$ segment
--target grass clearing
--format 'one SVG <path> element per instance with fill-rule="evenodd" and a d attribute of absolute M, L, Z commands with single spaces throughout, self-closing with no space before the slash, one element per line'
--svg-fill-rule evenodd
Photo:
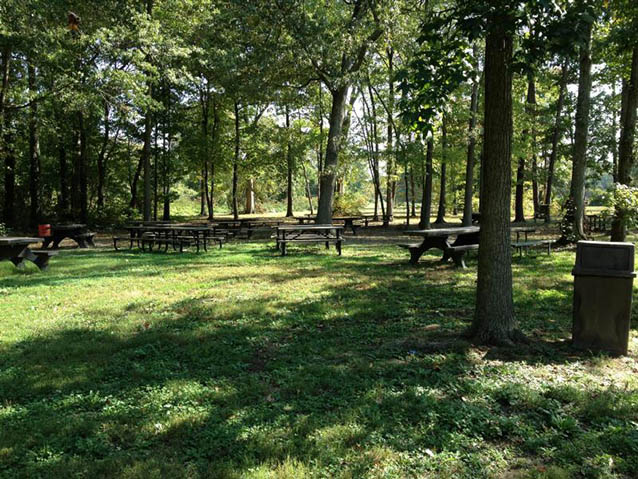
<path fill-rule="evenodd" d="M 426 255 L 420 266 L 408 266 L 406 253 L 395 246 L 346 245 L 343 258 L 317 247 L 293 248 L 289 257 L 278 257 L 270 242 L 233 243 L 222 249 L 200 254 L 147 254 L 109 250 L 65 251 L 52 261 L 50 272 L 18 271 L 7 263 L 0 263 L 0 477 L 215 477 L 228 478 L 401 477 L 638 478 L 638 338 L 634 313 L 629 357 L 618 358 L 574 352 L 566 341 L 570 336 L 573 251 L 514 260 L 515 300 L 518 320 L 534 342 L 518 350 L 473 347 L 458 337 L 471 320 L 475 297 L 476 259 L 465 272 L 438 263 L 436 255 Z"/>

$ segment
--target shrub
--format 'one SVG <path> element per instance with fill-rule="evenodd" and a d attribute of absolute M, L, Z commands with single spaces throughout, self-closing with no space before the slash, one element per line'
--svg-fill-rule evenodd
<path fill-rule="evenodd" d="M 360 193 L 345 193 L 336 195 L 333 206 L 333 213 L 336 215 L 357 215 L 361 214 L 361 210 L 366 204 L 366 197 Z"/>

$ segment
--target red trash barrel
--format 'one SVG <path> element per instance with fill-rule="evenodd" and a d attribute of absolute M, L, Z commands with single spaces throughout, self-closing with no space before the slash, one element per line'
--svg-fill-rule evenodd
<path fill-rule="evenodd" d="M 38 236 L 41 237 L 50 237 L 51 235 L 51 225 L 49 224 L 45 224 L 41 225 L 38 225 Z"/>

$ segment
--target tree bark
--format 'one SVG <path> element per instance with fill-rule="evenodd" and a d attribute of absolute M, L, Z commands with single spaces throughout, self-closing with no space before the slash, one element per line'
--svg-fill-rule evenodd
<path fill-rule="evenodd" d="M 470 226 L 472 223 L 472 214 L 473 210 L 472 206 L 474 174 L 476 139 L 476 128 L 478 108 L 478 93 L 479 87 L 478 70 L 477 75 L 472 84 L 470 114 L 469 125 L 468 129 L 469 137 L 467 155 L 464 195 L 464 205 L 463 218 L 462 222 L 464 226 Z M 473 54 L 478 66 L 478 49 L 475 43 L 473 50 Z"/>
<path fill-rule="evenodd" d="M 476 310 L 470 333 L 477 342 L 491 344 L 510 344 L 519 338 L 514 317 L 511 260 L 510 232 L 511 167 L 512 117 L 512 36 L 507 26 L 512 20 L 506 17 L 493 19 L 486 39 L 485 74 L 485 102 L 483 175 L 484 187 L 478 267 Z"/>
<path fill-rule="evenodd" d="M 100 211 L 104 206 L 104 191 L 106 179 L 106 168 L 105 161 L 110 132 L 109 105 L 107 101 L 103 101 L 104 115 L 104 134 L 102 144 L 97 159 L 98 178 L 97 191 L 97 206 Z"/>
<path fill-rule="evenodd" d="M 393 59 L 394 53 L 392 47 L 388 47 L 386 51 L 388 59 L 388 85 L 389 89 L 388 96 L 387 113 L 388 117 L 387 134 L 387 168 L 386 215 L 383 222 L 383 226 L 387 226 L 393 221 L 394 203 L 396 188 L 396 162 L 395 153 L 393 150 L 393 118 L 394 96 L 394 82 Z"/>
<path fill-rule="evenodd" d="M 566 60 L 561 67 L 561 78 L 559 88 L 559 94 L 557 102 L 555 120 L 552 135 L 552 149 L 550 155 L 548 168 L 544 202 L 546 206 L 545 222 L 548 223 L 551 221 L 551 208 L 553 181 L 559 146 L 562 132 L 560 122 L 566 94 L 568 74 L 568 63 Z"/>
<path fill-rule="evenodd" d="M 61 115 L 56 115 L 57 143 L 59 163 L 59 182 L 60 192 L 58 202 L 58 211 L 61 218 L 66 218 L 68 214 L 69 206 L 68 175 L 67 152 L 66 144 L 64 134 L 64 125 L 62 125 Z"/>
<path fill-rule="evenodd" d="M 80 199 L 80 221 L 85 224 L 88 220 L 88 158 L 86 126 L 83 113 L 81 111 L 78 115 L 79 133 L 79 169 Z"/>
<path fill-rule="evenodd" d="M 0 138 L 4 138 L 3 133 L 4 124 L 5 100 L 9 85 L 10 67 L 12 50 L 10 44 L 6 44 L 2 47 L 0 59 L 0 73 L 1 77 L 0 86 Z"/>
<path fill-rule="evenodd" d="M 446 179 L 447 157 L 447 115 L 443 113 L 441 130 L 442 132 L 442 139 L 441 166 L 440 181 L 439 200 L 438 209 L 435 224 L 441 224 L 445 223 L 446 207 Z"/>
<path fill-rule="evenodd" d="M 245 209 L 244 214 L 255 214 L 255 201 L 254 182 L 254 178 L 249 178 L 246 184 L 246 196 Z"/>
<path fill-rule="evenodd" d="M 4 158 L 4 193 L 3 220 L 7 226 L 12 227 L 16 226 L 15 202 L 16 166 L 15 143 L 15 131 L 13 125 L 13 120 L 11 110 L 5 112 L 3 119 L 3 131 L 2 129 L 3 141 L 2 149 L 0 152 Z"/>
<path fill-rule="evenodd" d="M 424 229 L 430 229 L 430 220 L 432 201 L 433 166 L 433 140 L 431 136 L 427 141 L 427 145 L 425 165 L 424 184 L 422 194 L 422 200 L 420 216 L 419 228 Z"/>
<path fill-rule="evenodd" d="M 519 158 L 516 180 L 515 205 L 515 215 L 514 222 L 521 223 L 526 221 L 524 213 L 524 191 L 525 173 L 526 161 L 525 154 L 522 154 Z M 533 110 L 532 105 L 535 104 L 535 85 L 533 75 L 528 74 L 528 78 L 527 99 L 525 109 L 527 116 L 531 115 Z M 530 134 L 530 130 L 526 127 L 521 134 L 526 141 Z"/>
<path fill-rule="evenodd" d="M 347 85 L 338 88 L 332 92 L 332 105 L 329 124 L 328 141 L 324 165 L 320 180 L 320 193 L 317 217 L 317 224 L 332 224 L 332 208 L 338 158 L 344 117 L 349 91 L 349 86 Z"/>
<path fill-rule="evenodd" d="M 290 217 L 294 216 L 293 207 L 293 177 L 294 161 L 292 153 L 292 148 L 290 134 L 290 117 L 288 104 L 285 107 L 285 121 L 287 137 L 286 155 L 287 173 L 287 208 L 286 217 Z"/>
<path fill-rule="evenodd" d="M 625 98 L 625 109 L 622 120 L 621 130 L 618 155 L 618 183 L 625 185 L 631 185 L 631 173 L 635 158 L 633 149 L 636 125 L 638 102 L 638 46 L 634 46 L 632 54 L 631 71 L 629 80 L 623 83 L 623 95 Z M 612 224 L 611 237 L 611 241 L 623 242 L 626 238 L 626 219 L 628 212 L 617 208 L 615 214 Z"/>
<path fill-rule="evenodd" d="M 239 106 L 238 102 L 234 102 L 235 126 L 235 148 L 233 160 L 232 192 L 232 209 L 233 217 L 236 221 L 239 218 L 237 194 L 238 186 L 238 167 L 240 152 L 240 127 Z"/>
<path fill-rule="evenodd" d="M 409 169 L 410 185 L 410 193 L 411 211 L 410 215 L 413 217 L 416 217 L 416 207 L 415 188 L 414 173 L 414 169 L 411 165 Z"/>
<path fill-rule="evenodd" d="M 143 199 L 143 217 L 144 221 L 150 221 L 151 217 L 151 201 L 152 195 L 151 186 L 151 166 L 150 162 L 151 152 L 151 143 L 152 121 L 150 110 L 145 112 L 142 155 L 143 173 L 144 196 Z M 152 96 L 152 87 L 149 87 L 149 96 Z"/>
<path fill-rule="evenodd" d="M 38 128 L 38 102 L 32 101 L 29 108 L 29 186 L 30 208 L 30 222 L 32 226 L 36 225 L 40 218 L 40 205 L 39 201 L 40 191 L 40 152 Z M 32 63 L 28 61 L 28 86 L 31 97 L 35 96 L 37 91 L 36 82 L 36 69 Z"/>
<path fill-rule="evenodd" d="M 592 26 L 590 22 L 586 28 L 586 43 L 580 47 L 578 95 L 576 109 L 572 173 L 570 189 L 570 199 L 573 203 L 573 220 L 571 208 L 567 208 L 566 219 L 570 224 L 571 228 L 564 229 L 558 243 L 563 244 L 575 242 L 586 237 L 584 226 L 586 157 L 588 142 L 591 88 L 592 83 L 591 72 L 591 38 Z"/>

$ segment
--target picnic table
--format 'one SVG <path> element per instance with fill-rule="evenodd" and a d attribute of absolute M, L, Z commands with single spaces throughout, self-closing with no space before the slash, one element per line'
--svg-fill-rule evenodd
<path fill-rule="evenodd" d="M 90 246 L 95 246 L 93 239 L 96 233 L 87 232 L 87 225 L 83 224 L 57 224 L 55 225 L 51 225 L 51 236 L 45 237 L 42 246 L 43 250 L 47 248 L 52 244 L 52 248 L 55 249 L 59 247 L 60 242 L 66 238 L 74 240 L 80 248 L 87 248 Z"/>
<path fill-rule="evenodd" d="M 350 228 L 353 234 L 356 235 L 356 228 L 360 225 L 358 225 L 353 222 L 358 221 L 365 221 L 367 226 L 369 219 L 363 216 L 333 216 L 332 221 L 344 221 L 344 229 Z M 314 223 L 316 220 L 316 216 L 312 215 L 296 216 L 295 218 L 299 224 L 305 224 Z"/>
<path fill-rule="evenodd" d="M 207 252 L 207 246 L 210 241 L 218 243 L 221 248 L 225 239 L 226 238 L 216 234 L 216 227 L 205 224 L 198 225 L 178 224 L 173 225 L 163 224 L 156 225 L 129 225 L 125 227 L 129 234 L 128 237 L 113 237 L 114 247 L 117 251 L 117 245 L 118 241 L 128 241 L 131 249 L 135 243 L 144 250 L 148 247 L 150 252 L 155 245 L 163 245 L 166 252 L 170 245 L 175 250 L 183 251 L 184 246 L 195 246 L 198 252 L 201 245 Z"/>
<path fill-rule="evenodd" d="M 340 225 L 327 224 L 301 225 L 296 225 L 289 224 L 285 225 L 278 225 L 274 237 L 276 240 L 276 248 L 280 251 L 282 256 L 286 256 L 286 248 L 289 243 L 325 243 L 326 249 L 329 249 L 330 243 L 334 243 L 338 254 L 341 255 L 343 238 L 342 234 L 344 227 Z"/>
<path fill-rule="evenodd" d="M 434 248 L 439 249 L 443 251 L 442 261 L 445 262 L 451 258 L 457 266 L 465 268 L 464 257 L 467 251 L 478 249 L 480 240 L 480 226 L 467 226 L 463 227 L 456 227 L 422 230 L 414 230 L 406 231 L 407 235 L 423 237 L 422 243 L 400 244 L 399 246 L 408 249 L 411 255 L 410 264 L 417 264 L 421 256 L 427 251 Z M 510 228 L 510 232 L 517 234 L 516 243 L 519 243 L 521 234 L 524 234 L 526 243 L 528 233 L 534 232 L 536 228 L 529 226 L 515 226 Z M 450 237 L 456 237 L 455 242 L 450 242 Z"/>
<path fill-rule="evenodd" d="M 54 251 L 32 250 L 29 245 L 40 242 L 42 238 L 20 237 L 0 237 L 0 260 L 6 260 L 10 261 L 18 268 L 24 267 L 24 261 L 32 261 L 42 272 L 48 268 L 49 259 L 58 253 L 58 251 Z"/>

